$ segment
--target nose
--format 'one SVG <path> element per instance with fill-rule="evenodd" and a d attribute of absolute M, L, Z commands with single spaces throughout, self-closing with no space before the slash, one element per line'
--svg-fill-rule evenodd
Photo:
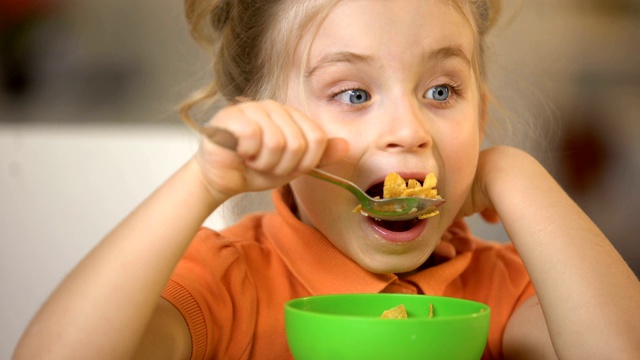
<path fill-rule="evenodd" d="M 432 140 L 427 119 L 427 114 L 420 107 L 417 103 L 410 101 L 401 101 L 394 104 L 389 104 L 382 115 L 379 140 L 379 146 L 385 150 L 400 151 L 414 151 L 428 148 L 431 144 Z"/>

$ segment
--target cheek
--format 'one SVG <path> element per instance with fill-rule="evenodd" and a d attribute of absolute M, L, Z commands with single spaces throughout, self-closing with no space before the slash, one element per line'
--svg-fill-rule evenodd
<path fill-rule="evenodd" d="M 306 108 L 306 103 L 303 98 L 299 96 L 300 92 L 296 85 L 290 82 L 288 88 L 286 98 L 284 102 L 288 105 L 296 108 L 304 112 Z"/>
<path fill-rule="evenodd" d="M 306 223 L 315 227 L 320 227 L 325 223 L 331 223 L 344 217 L 346 212 L 350 212 L 356 205 L 351 206 L 353 201 L 351 195 L 343 189 L 337 186 L 306 176 L 303 176 L 290 182 L 291 189 L 294 192 L 300 218 Z"/>
<path fill-rule="evenodd" d="M 461 128 L 456 131 L 455 136 L 450 136 L 448 141 L 446 141 L 440 147 L 444 171 L 444 176 L 446 196 L 455 203 L 463 201 L 466 197 L 475 176 L 480 149 L 480 139 L 479 128 L 476 126 L 470 126 L 466 128 Z"/>

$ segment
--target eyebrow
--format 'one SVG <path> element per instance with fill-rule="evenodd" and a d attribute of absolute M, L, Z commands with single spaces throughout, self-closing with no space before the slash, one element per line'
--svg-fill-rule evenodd
<path fill-rule="evenodd" d="M 331 53 L 321 58 L 316 65 L 312 67 L 305 73 L 305 77 L 309 77 L 311 76 L 320 69 L 336 64 L 344 63 L 351 64 L 363 63 L 364 64 L 370 64 L 374 62 L 374 58 L 370 56 L 347 51 L 340 51 L 342 52 Z M 456 45 L 444 46 L 421 56 L 424 62 L 430 62 L 444 60 L 452 58 L 462 60 L 466 66 L 471 66 L 471 62 L 469 58 L 460 47 Z"/>
<path fill-rule="evenodd" d="M 316 71 L 322 68 L 335 64 L 345 63 L 350 64 L 362 63 L 363 64 L 369 64 L 373 63 L 373 59 L 371 56 L 365 55 L 360 54 L 347 51 L 340 51 L 342 52 L 331 53 L 321 58 L 316 65 L 312 67 L 306 72 L 305 76 L 308 77 L 312 76 Z"/>
<path fill-rule="evenodd" d="M 426 56 L 426 60 L 429 61 L 448 59 L 452 58 L 462 60 L 466 66 L 471 66 L 471 62 L 469 58 L 465 53 L 460 46 L 446 46 L 438 49 L 430 53 Z"/>

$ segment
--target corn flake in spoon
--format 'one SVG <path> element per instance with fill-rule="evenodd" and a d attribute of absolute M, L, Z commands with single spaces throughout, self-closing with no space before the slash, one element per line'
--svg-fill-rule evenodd
<path fill-rule="evenodd" d="M 433 199 L 440 198 L 435 187 L 437 184 L 437 180 L 434 173 L 429 173 L 421 186 L 420 182 L 414 179 L 410 179 L 407 183 L 399 174 L 392 172 L 386 176 L 383 189 L 383 198 L 385 199 L 399 197 L 410 197 L 433 198 Z M 424 219 L 438 215 L 439 211 L 434 208 L 433 211 L 418 216 L 419 219 Z M 359 205 L 352 211 L 357 212 L 361 212 L 361 206 Z"/>

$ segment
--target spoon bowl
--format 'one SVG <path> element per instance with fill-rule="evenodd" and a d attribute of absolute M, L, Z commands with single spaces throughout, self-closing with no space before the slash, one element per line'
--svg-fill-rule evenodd
<path fill-rule="evenodd" d="M 350 181 L 328 173 L 318 169 L 313 169 L 307 174 L 313 177 L 326 181 L 341 187 L 352 193 L 358 200 L 361 206 L 361 212 L 376 219 L 391 221 L 400 221 L 414 219 L 421 215 L 434 211 L 436 207 L 444 203 L 446 201 L 440 198 L 436 199 L 415 197 L 401 197 L 382 199 L 376 199 L 371 197 L 364 191 Z"/>

